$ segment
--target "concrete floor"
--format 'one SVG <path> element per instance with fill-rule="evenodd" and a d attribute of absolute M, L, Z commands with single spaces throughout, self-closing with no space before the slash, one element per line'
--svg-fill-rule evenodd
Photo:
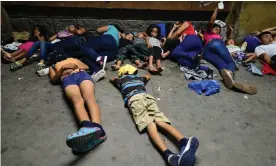
<path fill-rule="evenodd" d="M 123 101 L 119 92 L 106 79 L 96 84 L 96 97 L 102 112 L 103 125 L 109 138 L 94 150 L 84 156 L 75 156 L 65 144 L 65 140 L 68 134 L 77 131 L 77 127 L 73 112 L 65 101 L 61 88 L 50 84 L 47 77 L 39 77 L 35 75 L 35 63 L 11 74 L 8 65 L 2 65 L 2 91 L 2 117 L 2 131 L 1 150 L 3 166 L 79 166 L 161 166 L 165 164 L 161 156 L 151 144 L 146 134 L 140 135 L 137 131 L 128 110 L 124 108 Z M 258 94 L 253 96 L 247 95 L 248 99 L 243 98 L 246 95 L 228 90 L 222 85 L 220 93 L 208 97 L 198 95 L 188 89 L 186 80 L 176 65 L 167 61 L 163 63 L 166 68 L 162 77 L 154 75 L 147 86 L 148 92 L 154 96 L 161 99 L 158 103 L 161 109 L 171 121 L 173 125 L 186 136 L 198 136 L 200 144 L 197 154 L 197 166 L 276 166 L 276 146 L 275 142 L 276 134 L 276 77 L 270 76 L 259 77 L 253 75 L 242 68 L 237 74 L 236 79 L 245 82 L 250 82 L 257 86 Z M 170 149 L 177 151 L 176 147 L 163 135 Z M 116 76 L 115 72 L 108 71 L 107 77 Z M 158 92 L 158 87 L 162 88 Z"/>

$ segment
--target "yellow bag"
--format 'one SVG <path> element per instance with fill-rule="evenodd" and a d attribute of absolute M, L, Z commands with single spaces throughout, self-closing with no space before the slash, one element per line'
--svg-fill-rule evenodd
<path fill-rule="evenodd" d="M 30 35 L 30 33 L 28 32 L 12 32 L 12 36 L 15 41 L 22 40 L 28 40 Z"/>

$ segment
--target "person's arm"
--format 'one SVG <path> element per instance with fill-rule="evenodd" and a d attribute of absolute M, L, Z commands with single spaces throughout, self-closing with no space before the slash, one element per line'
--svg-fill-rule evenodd
<path fill-rule="evenodd" d="M 86 70 L 90 69 L 89 68 L 86 64 L 81 61 L 78 61 L 78 65 L 77 65 L 79 69 Z"/>
<path fill-rule="evenodd" d="M 181 35 L 183 32 L 184 31 L 190 26 L 188 22 L 186 20 L 179 28 L 178 30 L 171 35 L 171 38 L 173 38 L 181 36 Z"/>
<path fill-rule="evenodd" d="M 209 30 L 212 28 L 215 21 L 217 17 L 218 10 L 217 6 L 213 13 L 209 22 L 208 29 Z"/>
<path fill-rule="evenodd" d="M 52 84 L 56 84 L 60 81 L 60 77 L 61 77 L 60 73 L 56 73 L 56 72 L 51 65 L 49 69 L 50 80 Z"/>
<path fill-rule="evenodd" d="M 98 28 L 96 31 L 97 33 L 102 34 L 107 31 L 109 27 L 108 28 L 108 24 L 107 26 L 103 26 Z"/>
<path fill-rule="evenodd" d="M 110 83 L 114 85 L 116 88 L 120 88 L 118 86 L 118 80 L 120 80 L 116 77 L 112 77 L 114 78 L 110 78 Z"/>
<path fill-rule="evenodd" d="M 227 39 L 232 39 L 233 37 L 233 29 L 234 29 L 232 25 L 229 25 L 227 31 Z"/>
<path fill-rule="evenodd" d="M 45 41 L 45 37 L 44 36 L 40 36 L 38 33 L 36 36 L 39 41 Z"/>
<path fill-rule="evenodd" d="M 57 34 L 55 35 L 54 35 L 48 39 L 50 40 L 48 41 L 52 41 L 56 39 L 57 38 Z"/>
<path fill-rule="evenodd" d="M 262 30 L 262 32 L 269 31 L 275 31 L 276 29 L 276 27 L 273 27 L 269 28 Z"/>
<path fill-rule="evenodd" d="M 258 46 L 257 48 L 256 46 L 255 52 L 257 57 L 265 62 L 265 63 L 270 64 L 270 57 L 265 51 L 262 47 Z"/>
<path fill-rule="evenodd" d="M 162 58 L 166 58 L 170 53 L 170 51 L 168 51 L 166 52 L 161 54 Z"/>
<path fill-rule="evenodd" d="M 149 37 L 147 35 L 146 39 L 146 43 L 148 47 L 148 48 L 152 48 L 152 46 L 149 42 Z"/>
<path fill-rule="evenodd" d="M 149 74 L 147 74 L 143 76 L 142 76 L 145 86 L 147 84 L 151 77 L 151 75 Z"/>

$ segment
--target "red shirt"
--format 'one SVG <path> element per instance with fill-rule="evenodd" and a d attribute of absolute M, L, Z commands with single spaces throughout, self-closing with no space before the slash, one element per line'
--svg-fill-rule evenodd
<path fill-rule="evenodd" d="M 183 23 L 187 22 L 189 25 L 187 29 L 182 32 L 182 35 L 187 34 L 185 35 L 195 34 L 195 30 L 191 22 L 190 21 L 186 21 Z"/>

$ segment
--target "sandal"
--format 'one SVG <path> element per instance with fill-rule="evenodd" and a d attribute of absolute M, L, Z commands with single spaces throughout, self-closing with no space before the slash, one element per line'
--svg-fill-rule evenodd
<path fill-rule="evenodd" d="M 10 65 L 10 69 L 11 71 L 15 71 L 23 67 L 23 65 L 17 61 L 18 62 L 13 63 Z"/>
<path fill-rule="evenodd" d="M 253 86 L 243 83 L 236 83 L 238 82 L 234 83 L 233 87 L 233 91 L 234 90 L 245 93 L 252 95 L 257 93 L 257 88 Z"/>

